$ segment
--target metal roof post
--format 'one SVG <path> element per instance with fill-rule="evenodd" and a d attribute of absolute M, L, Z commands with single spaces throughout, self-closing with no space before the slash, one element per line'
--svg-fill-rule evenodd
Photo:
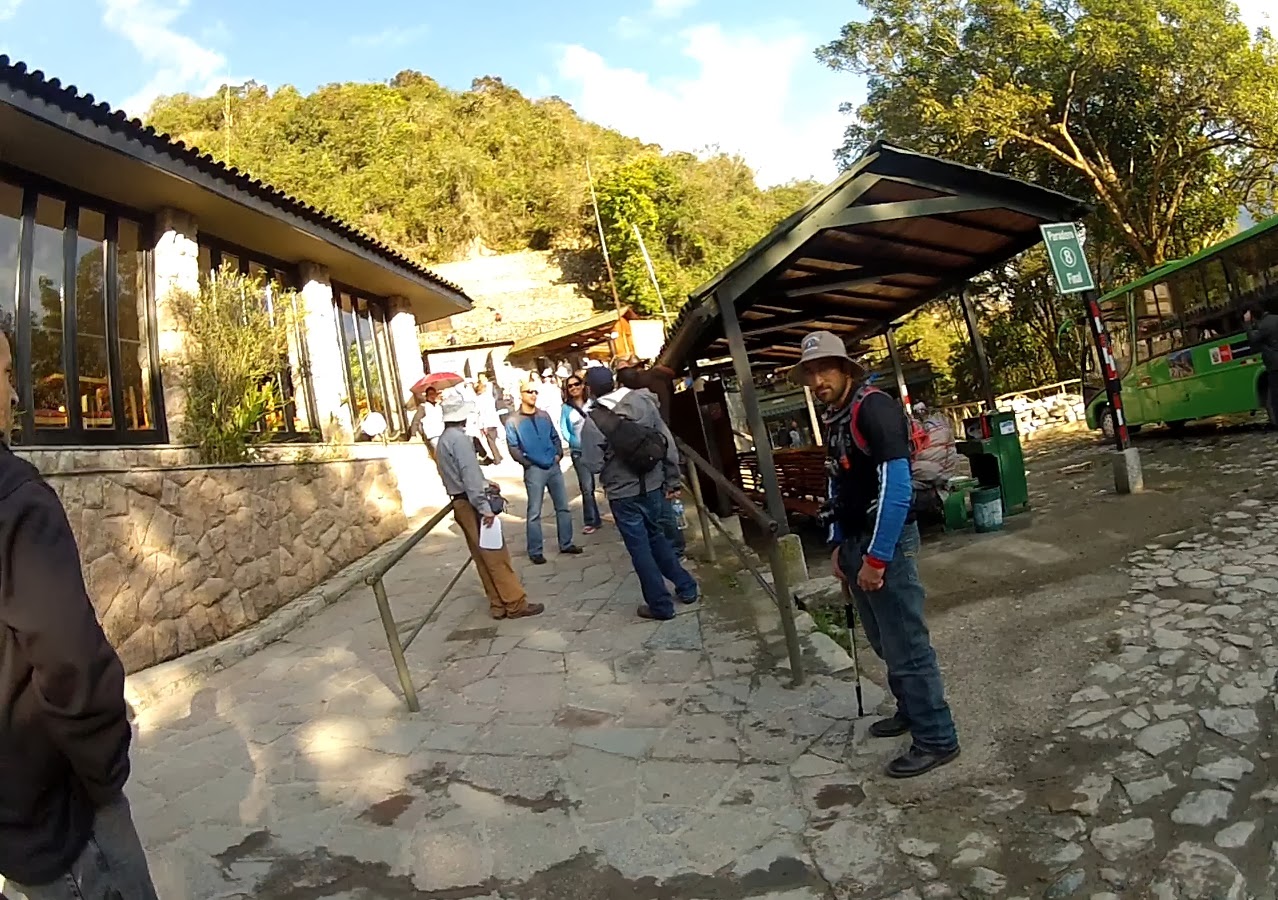
<path fill-rule="evenodd" d="M 894 333 L 898 326 L 890 325 L 885 332 L 885 338 L 887 347 L 897 383 L 900 401 L 906 410 L 907 414 L 910 412 L 911 400 L 897 348 Z"/>
<path fill-rule="evenodd" d="M 771 444 L 761 412 L 742 330 L 735 308 L 735 298 L 730 300 L 719 297 L 719 305 L 725 333 L 750 431 L 754 441 L 760 477 L 763 482 L 768 513 L 778 524 L 778 536 L 788 533 L 787 517 L 779 485 Z"/>
<path fill-rule="evenodd" d="M 970 338 L 977 361 L 982 397 L 987 406 L 987 412 L 997 411 L 990 367 L 977 321 L 975 308 L 970 297 L 969 285 L 965 282 L 960 290 L 960 300 Z"/>

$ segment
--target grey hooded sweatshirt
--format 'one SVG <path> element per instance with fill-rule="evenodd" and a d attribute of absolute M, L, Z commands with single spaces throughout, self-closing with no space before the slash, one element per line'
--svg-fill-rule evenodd
<path fill-rule="evenodd" d="M 582 428 L 581 445 L 581 460 L 588 470 L 597 475 L 607 498 L 611 500 L 637 497 L 655 490 L 673 491 L 679 488 L 678 452 L 672 435 L 661 417 L 656 397 L 647 389 L 630 390 L 620 388 L 594 401 L 643 426 L 659 431 L 667 438 L 667 454 L 663 463 L 641 477 L 613 456 L 604 435 L 594 421 L 588 415 Z"/>

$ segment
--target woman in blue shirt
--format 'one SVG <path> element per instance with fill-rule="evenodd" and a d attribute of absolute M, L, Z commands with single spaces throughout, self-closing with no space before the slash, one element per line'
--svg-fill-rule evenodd
<path fill-rule="evenodd" d="M 595 477 L 582 463 L 581 440 L 582 429 L 588 410 L 588 402 L 585 397 L 585 387 L 581 372 L 576 372 L 566 379 L 563 395 L 563 404 L 560 419 L 560 430 L 568 444 L 573 465 L 577 475 L 582 499 L 584 524 L 583 533 L 588 534 L 596 532 L 603 523 L 595 495 Z"/>

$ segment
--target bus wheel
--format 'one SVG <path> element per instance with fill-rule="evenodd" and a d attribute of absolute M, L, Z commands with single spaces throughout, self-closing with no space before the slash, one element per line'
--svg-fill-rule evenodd
<path fill-rule="evenodd" d="M 1184 433 L 1188 425 L 1188 420 L 1174 420 L 1165 423 L 1169 431 L 1174 435 L 1180 435 Z"/>

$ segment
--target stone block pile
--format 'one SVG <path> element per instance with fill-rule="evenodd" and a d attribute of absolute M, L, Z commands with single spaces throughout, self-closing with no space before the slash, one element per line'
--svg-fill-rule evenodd
<path fill-rule="evenodd" d="M 1024 437 L 1044 429 L 1069 425 L 1085 420 L 1085 411 L 1082 395 L 1073 393 L 1049 395 L 1034 399 L 1021 396 L 999 401 L 1000 410 L 1015 412 L 1018 431 Z"/>

